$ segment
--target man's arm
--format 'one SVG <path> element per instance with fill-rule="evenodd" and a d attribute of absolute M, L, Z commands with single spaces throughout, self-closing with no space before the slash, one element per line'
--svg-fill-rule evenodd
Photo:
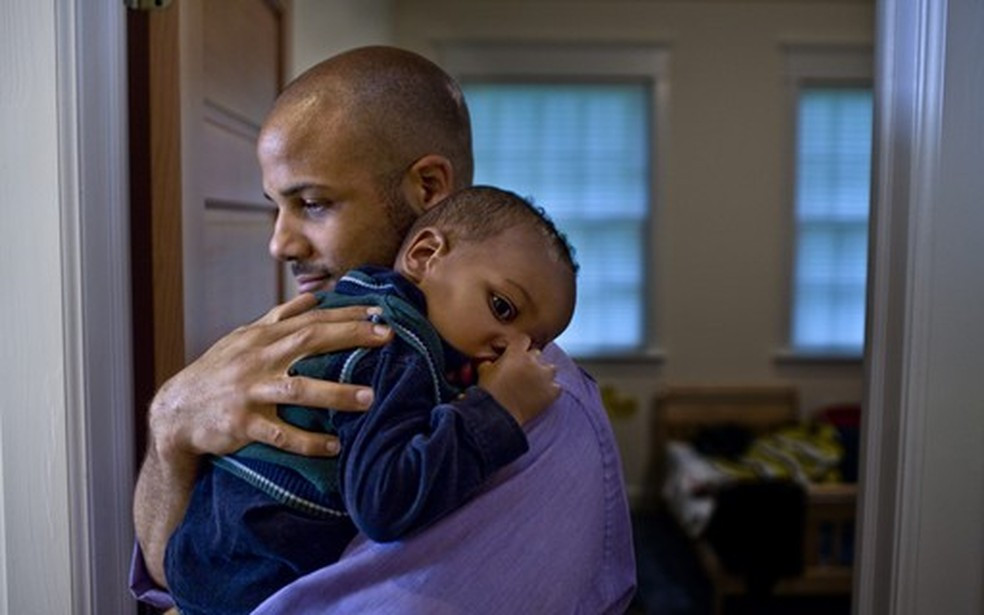
<path fill-rule="evenodd" d="M 148 450 L 138 478 L 134 499 L 135 531 L 151 577 L 164 588 L 163 555 L 171 533 L 183 517 L 193 487 L 200 458 L 208 454 L 221 455 L 230 453 L 255 440 L 310 457 L 337 455 L 338 441 L 330 436 L 303 431 L 278 419 L 276 405 L 284 403 L 349 410 L 365 410 L 372 402 L 372 389 L 286 375 L 290 365 L 303 356 L 358 346 L 375 346 L 386 342 L 391 336 L 388 328 L 366 321 L 367 307 L 358 307 L 310 311 L 317 301 L 308 294 L 276 307 L 256 322 L 233 331 L 161 387 L 150 406 Z"/>
<path fill-rule="evenodd" d="M 156 583 L 162 587 L 167 587 L 163 567 L 164 553 L 169 537 L 183 517 L 193 486 L 197 470 L 197 458 L 190 458 L 183 464 L 177 460 L 170 465 L 161 462 L 155 446 L 151 443 L 139 473 L 134 494 L 134 521 L 137 536 L 148 572 Z"/>

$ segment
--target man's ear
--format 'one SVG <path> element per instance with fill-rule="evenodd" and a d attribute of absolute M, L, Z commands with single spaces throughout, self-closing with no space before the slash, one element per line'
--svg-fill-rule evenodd
<path fill-rule="evenodd" d="M 454 171 L 452 163 L 445 157 L 435 154 L 428 154 L 417 160 L 406 173 L 404 181 L 404 191 L 412 208 L 419 215 L 428 210 L 453 192 L 454 188 Z"/>
<path fill-rule="evenodd" d="M 426 227 L 416 232 L 407 244 L 407 248 L 403 250 L 399 258 L 398 268 L 402 274 L 419 284 L 424 280 L 433 265 L 447 253 L 449 247 L 446 235 L 434 227 Z"/>

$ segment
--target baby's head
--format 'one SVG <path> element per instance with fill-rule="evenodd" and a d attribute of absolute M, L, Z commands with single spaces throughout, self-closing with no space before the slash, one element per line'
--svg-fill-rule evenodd
<path fill-rule="evenodd" d="M 571 247 L 543 212 L 513 193 L 492 187 L 477 186 L 456 192 L 421 216 L 411 229 L 398 255 L 395 268 L 421 289 L 427 299 L 428 318 L 440 335 L 457 350 L 474 359 L 494 360 L 504 351 L 509 342 L 524 335 L 529 337 L 533 347 L 541 348 L 558 336 L 569 323 L 574 310 L 577 266 L 573 259 Z"/>

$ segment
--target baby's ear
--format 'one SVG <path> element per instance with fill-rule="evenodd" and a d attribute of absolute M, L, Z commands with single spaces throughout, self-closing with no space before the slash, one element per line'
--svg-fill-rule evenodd
<path fill-rule="evenodd" d="M 421 283 L 433 265 L 448 252 L 448 242 L 444 233 L 433 227 L 426 227 L 417 231 L 408 243 L 406 248 L 401 254 L 398 260 L 399 271 L 417 284 Z"/>

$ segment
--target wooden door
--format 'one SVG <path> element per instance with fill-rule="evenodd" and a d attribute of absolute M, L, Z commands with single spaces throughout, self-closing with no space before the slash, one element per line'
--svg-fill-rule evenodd
<path fill-rule="evenodd" d="M 280 268 L 268 253 L 267 246 L 272 228 L 274 208 L 263 196 L 255 145 L 260 127 L 281 86 L 282 12 L 279 5 L 262 0 L 209 0 L 195 3 L 201 25 L 201 60 L 191 70 L 202 70 L 201 88 L 192 89 L 189 105 L 197 108 L 186 124 L 184 159 L 194 167 L 197 177 L 191 177 L 185 191 L 186 245 L 184 252 L 186 359 L 198 356 L 222 335 L 264 313 L 282 297 Z M 194 36 L 189 36 L 189 46 L 194 45 Z"/>
<path fill-rule="evenodd" d="M 282 83 L 288 4 L 272 0 L 175 0 L 163 10 L 129 12 L 127 23 L 130 91 L 131 186 L 131 225 L 134 331 L 134 363 L 138 461 L 142 456 L 146 406 L 159 385 L 223 334 L 255 318 L 279 301 L 283 294 L 281 269 L 266 251 L 273 220 L 273 207 L 263 198 L 255 145 L 258 130 Z"/>

